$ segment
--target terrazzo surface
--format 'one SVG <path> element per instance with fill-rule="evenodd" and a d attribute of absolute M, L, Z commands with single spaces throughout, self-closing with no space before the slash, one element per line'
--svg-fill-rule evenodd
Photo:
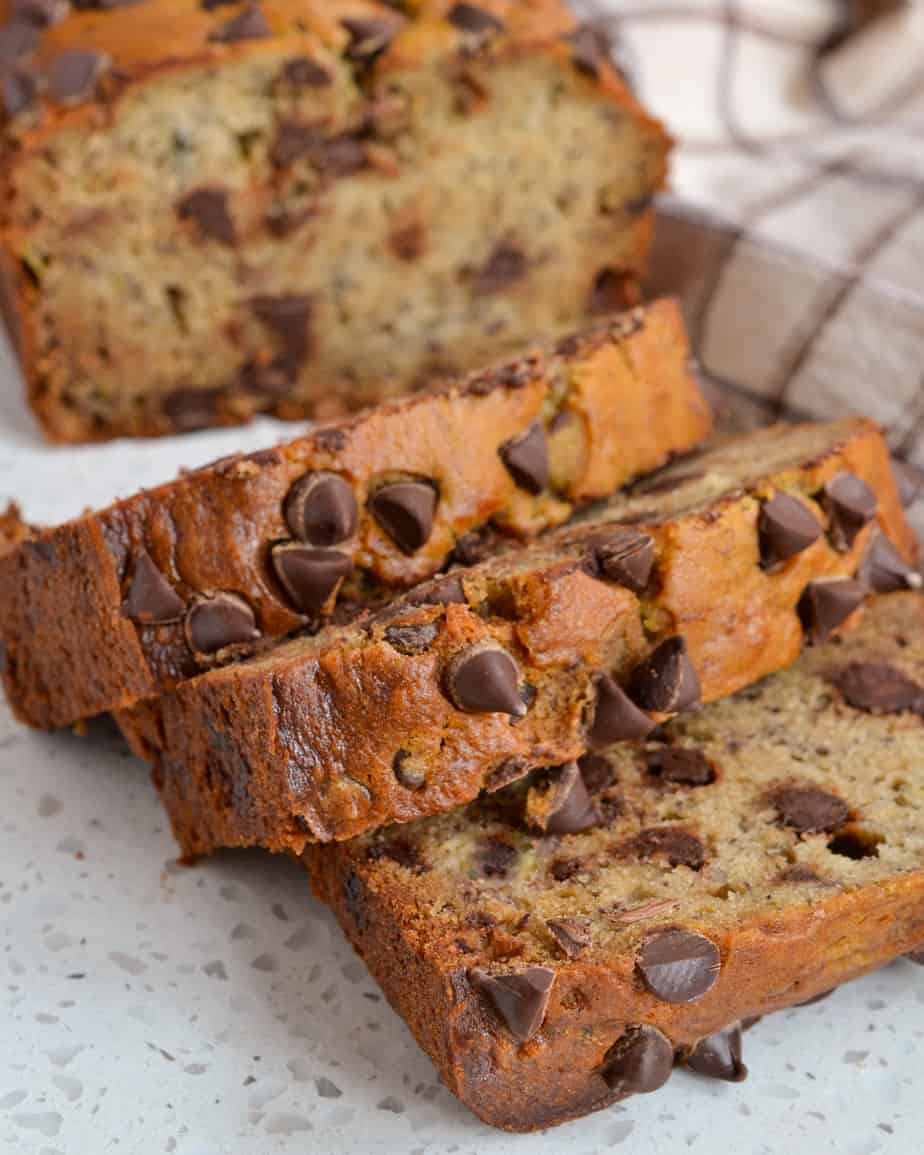
<path fill-rule="evenodd" d="M 342 938 L 332 918 L 311 898 L 305 874 L 292 863 L 256 853 L 222 854 L 193 868 L 182 867 L 144 767 L 128 755 L 115 733 L 101 722 L 85 737 L 34 734 L 17 725 L 0 705 L 0 904 L 2 988 L 0 1075 L 0 1150 L 23 1155 L 157 1155 L 391 1154 L 400 1155 L 590 1155 L 594 1152 L 760 1155 L 904 1155 L 920 1149 L 924 1107 L 916 1055 L 924 1044 L 924 969 L 902 961 L 840 990 L 826 1001 L 766 1019 L 745 1037 L 750 1079 L 741 1085 L 710 1083 L 678 1071 L 665 1089 L 540 1136 L 511 1136 L 490 1131 L 452 1099 Z M 270 444 L 279 435 L 272 423 L 171 441 L 58 451 L 40 445 L 20 406 L 10 367 L 0 347 L 0 501 L 15 497 L 33 521 L 57 520 L 236 449 Z"/>

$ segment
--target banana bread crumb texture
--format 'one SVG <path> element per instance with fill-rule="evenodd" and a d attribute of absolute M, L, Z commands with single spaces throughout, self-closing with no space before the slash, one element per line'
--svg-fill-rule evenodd
<path fill-rule="evenodd" d="M 668 142 L 660 126 L 643 112 L 611 65 L 605 48 L 557 0 L 377 3 L 360 0 L 265 0 L 240 6 L 185 0 L 149 0 L 129 5 L 0 0 L 0 287 L 0 298 L 27 374 L 30 400 L 49 438 L 66 442 L 162 433 L 244 421 L 256 412 L 328 419 L 450 372 L 467 370 L 533 339 L 634 303 L 651 236 L 651 199 L 664 180 Z"/>
<path fill-rule="evenodd" d="M 644 736 L 662 719 L 737 690 L 794 660 L 805 641 L 819 643 L 851 618 L 870 589 L 913 583 L 913 541 L 900 507 L 886 447 L 875 426 L 859 419 L 828 426 L 775 427 L 677 463 L 633 492 L 521 548 L 503 548 L 488 560 L 456 570 L 353 622 L 286 643 L 244 662 L 207 672 L 118 717 L 137 753 L 155 763 L 155 777 L 180 844 L 188 855 L 249 843 L 298 851 L 310 840 L 346 839 L 387 822 L 409 820 L 454 807 L 537 766 L 559 764 L 620 739 Z"/>
<path fill-rule="evenodd" d="M 304 852 L 315 890 L 333 908 L 357 950 L 455 1094 L 488 1123 L 518 1131 L 546 1127 L 664 1085 L 676 1061 L 712 1078 L 742 1079 L 741 1021 L 808 1000 L 924 943 L 924 596 L 906 591 L 875 598 L 856 627 L 804 652 L 792 667 L 701 711 L 676 718 L 638 742 L 618 744 L 530 776 L 455 812 Z"/>

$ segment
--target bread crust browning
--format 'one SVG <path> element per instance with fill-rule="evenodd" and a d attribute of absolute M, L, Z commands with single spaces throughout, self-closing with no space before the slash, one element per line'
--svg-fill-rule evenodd
<path fill-rule="evenodd" d="M 835 426 L 765 431 L 736 450 L 748 461 L 799 436 L 811 438 L 811 459 L 767 473 L 741 489 L 726 478 L 719 493 L 691 509 L 668 512 L 687 490 L 681 486 L 659 499 L 642 493 L 621 509 L 655 542 L 655 584 L 641 595 L 588 571 L 588 553 L 607 521 L 596 519 L 557 531 L 522 553 L 515 551 L 460 572 L 467 604 L 427 605 L 399 604 L 350 628 L 334 629 L 245 663 L 200 676 L 118 718 L 135 751 L 155 763 L 157 783 L 183 851 L 194 856 L 221 846 L 260 844 L 275 850 L 301 850 L 308 841 L 345 840 L 389 821 L 405 822 L 473 799 L 491 775 L 569 761 L 584 753 L 600 675 L 609 674 L 621 683 L 667 638 L 683 636 L 706 703 L 727 695 L 792 662 L 804 642 L 798 607 L 809 582 L 855 575 L 876 532 L 884 532 L 908 558 L 914 554 L 913 540 L 900 508 L 885 445 L 872 423 L 850 420 Z M 844 551 L 823 537 L 784 565 L 768 571 L 760 565 L 757 526 L 762 500 L 787 487 L 815 495 L 845 468 L 864 480 L 878 494 L 878 523 L 868 523 Z M 521 718 L 459 710 L 448 687 L 457 658 L 488 645 L 512 655 L 528 705 Z M 413 789 L 402 783 L 394 767 L 410 759 L 423 778 Z M 391 629 L 425 640 L 410 650 L 389 634 Z M 677 473 L 696 468 L 696 461 L 676 466 Z M 690 483 L 710 489 L 709 467 L 704 480 Z"/>
<path fill-rule="evenodd" d="M 601 497 L 699 443 L 710 430 L 711 416 L 688 365 L 689 351 L 677 304 L 665 300 L 586 330 L 560 353 L 551 346 L 456 382 L 443 391 L 389 403 L 367 415 L 332 425 L 270 450 L 220 461 L 36 537 L 37 543 L 0 562 L 0 633 L 8 650 L 5 690 L 20 719 L 39 727 L 63 725 L 165 690 L 202 668 L 191 653 L 182 621 L 137 626 L 125 616 L 125 604 L 139 557 L 146 555 L 186 606 L 198 595 L 230 590 L 251 605 L 263 643 L 312 623 L 283 591 L 269 561 L 273 544 L 293 536 L 286 517 L 286 499 L 300 479 L 322 471 L 335 474 L 350 486 L 361 506 L 357 531 L 335 547 L 355 565 L 354 575 L 318 617 L 324 618 L 348 601 L 360 605 L 425 579 L 445 565 L 461 537 L 484 526 L 497 525 L 508 535 L 523 538 L 564 520 L 578 503 Z M 404 475 L 431 480 L 440 490 L 431 534 L 420 548 L 408 555 L 367 512 L 367 502 L 382 480 Z M 539 421 L 547 431 L 552 480 L 538 496 L 521 488 L 502 462 L 499 449 Z"/>

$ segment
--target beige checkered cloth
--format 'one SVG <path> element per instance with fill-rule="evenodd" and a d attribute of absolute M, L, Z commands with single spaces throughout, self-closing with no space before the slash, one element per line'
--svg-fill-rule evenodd
<path fill-rule="evenodd" d="M 791 413 L 830 418 L 846 412 L 866 412 L 884 424 L 897 457 L 924 469 L 924 1 L 838 0 L 575 0 L 578 13 L 609 35 L 618 62 L 640 95 L 677 137 L 671 192 L 663 205 L 651 289 L 680 293 L 686 305 L 695 347 L 706 376 L 716 385 L 747 394 L 764 416 Z M 924 485 L 912 509 L 915 522 L 924 531 Z"/>

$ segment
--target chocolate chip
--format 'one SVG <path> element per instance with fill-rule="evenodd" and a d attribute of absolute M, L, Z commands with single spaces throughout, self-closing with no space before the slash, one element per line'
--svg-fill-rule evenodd
<path fill-rule="evenodd" d="M 475 277 L 475 290 L 478 295 L 489 295 L 506 290 L 524 277 L 527 271 L 527 263 L 525 255 L 519 247 L 509 242 L 501 242 L 495 248 Z"/>
<path fill-rule="evenodd" d="M 705 848 L 699 839 L 685 831 L 672 827 L 655 827 L 642 830 L 624 846 L 625 851 L 634 855 L 643 861 L 663 856 L 671 867 L 682 865 L 696 871 L 700 870 L 705 861 Z"/>
<path fill-rule="evenodd" d="M 392 768 L 396 778 L 403 787 L 414 790 L 422 789 L 426 783 L 425 773 L 411 764 L 411 755 L 409 751 L 401 749 L 395 755 L 392 762 Z"/>
<path fill-rule="evenodd" d="M 454 4 L 447 14 L 447 20 L 461 31 L 480 36 L 493 35 L 504 31 L 506 25 L 492 13 L 469 3 L 459 2 Z"/>
<path fill-rule="evenodd" d="M 742 1050 L 742 1037 L 741 1024 L 736 1022 L 714 1034 L 699 1041 L 685 1057 L 685 1065 L 696 1073 L 712 1078 L 732 1082 L 741 1082 L 747 1077 L 748 1069 L 741 1060 Z"/>
<path fill-rule="evenodd" d="M 667 746 L 646 753 L 645 760 L 648 773 L 659 776 L 662 781 L 695 787 L 708 785 L 715 781 L 715 771 L 712 765 L 700 751 L 686 747 Z"/>
<path fill-rule="evenodd" d="M 345 176 L 358 172 L 369 164 L 369 154 L 367 144 L 355 134 L 348 132 L 319 141 L 310 153 L 312 163 L 322 171 L 333 176 Z"/>
<path fill-rule="evenodd" d="M 366 856 L 368 860 L 375 861 L 387 859 L 406 869 L 418 874 L 424 873 L 428 868 L 421 856 L 419 849 L 412 843 L 402 838 L 392 838 L 392 839 L 374 844 L 368 851 Z"/>
<path fill-rule="evenodd" d="M 316 88 L 329 86 L 333 81 L 330 73 L 310 58 L 306 57 L 294 57 L 286 62 L 282 70 L 282 75 L 285 81 L 294 88 Z"/>
<path fill-rule="evenodd" d="M 272 563 L 277 576 L 296 607 L 302 612 L 309 615 L 319 615 L 336 593 L 344 579 L 352 573 L 353 565 L 349 556 L 337 550 L 308 547 L 292 542 L 275 544 L 271 552 Z"/>
<path fill-rule="evenodd" d="M 877 533 L 859 566 L 857 577 L 872 590 L 879 593 L 892 592 L 909 588 L 920 588 L 922 583 L 921 575 L 910 565 L 906 562 L 892 542 L 883 533 Z"/>
<path fill-rule="evenodd" d="M 495 838 L 486 839 L 480 848 L 479 863 L 481 872 L 485 877 L 506 878 L 513 863 L 518 855 L 515 847 L 502 839 Z"/>
<path fill-rule="evenodd" d="M 609 1049 L 605 1055 L 600 1073 L 607 1086 L 620 1097 L 655 1091 L 665 1084 L 672 1072 L 674 1063 L 674 1049 L 667 1037 L 658 1029 L 647 1024 L 640 1024 L 629 1028 Z"/>
<path fill-rule="evenodd" d="M 876 514 L 878 502 L 875 493 L 861 478 L 847 471 L 841 471 L 825 485 L 821 499 L 821 504 L 828 514 L 830 521 L 829 531 L 837 548 L 849 549 L 860 531 Z"/>
<path fill-rule="evenodd" d="M 586 790 L 591 794 L 596 794 L 610 787 L 616 780 L 617 775 L 614 765 L 606 758 L 600 755 L 589 753 L 582 756 L 578 761 L 579 766 Z"/>
<path fill-rule="evenodd" d="M 68 0 L 13 0 L 12 11 L 14 17 L 31 23 L 40 28 L 46 28 L 60 22 L 69 14 L 70 6 Z"/>
<path fill-rule="evenodd" d="M 549 871 L 554 879 L 559 882 L 567 881 L 579 874 L 585 869 L 586 863 L 580 858 L 557 858 L 550 863 Z"/>
<path fill-rule="evenodd" d="M 758 529 L 761 561 L 763 565 L 768 566 L 782 562 L 800 553 L 823 535 L 823 527 L 803 502 L 785 493 L 779 493 L 762 505 L 758 521 Z"/>
<path fill-rule="evenodd" d="M 548 834 L 569 834 L 587 830 L 599 823 L 600 816 L 586 789 L 578 766 L 574 761 L 549 770 L 530 788 L 527 796 L 525 816 L 528 826 Z"/>
<path fill-rule="evenodd" d="M 567 38 L 572 45 L 572 59 L 576 69 L 593 77 L 598 76 L 606 61 L 611 59 L 610 47 L 604 32 L 599 28 L 585 24 Z"/>
<path fill-rule="evenodd" d="M 655 724 L 628 696 L 610 675 L 602 675 L 596 683 L 597 696 L 593 720 L 588 733 L 588 740 L 591 745 L 598 747 L 606 746 L 618 741 L 642 738 L 646 736 L 655 728 Z"/>
<path fill-rule="evenodd" d="M 497 531 L 486 525 L 479 530 L 465 534 L 457 540 L 452 557 L 455 562 L 465 566 L 471 566 L 490 557 L 497 547 L 500 537 Z"/>
<path fill-rule="evenodd" d="M 300 363 L 307 358 L 311 344 L 309 329 L 312 313 L 313 304 L 311 296 L 290 294 L 286 295 L 265 295 L 251 298 L 250 306 L 257 318 L 278 337 L 286 353 L 294 360 Z"/>
<path fill-rule="evenodd" d="M 859 581 L 843 578 L 818 579 L 807 586 L 798 604 L 798 611 L 808 640 L 812 643 L 823 643 L 860 606 L 868 592 L 867 587 Z"/>
<path fill-rule="evenodd" d="M 251 4 L 209 33 L 209 40 L 215 42 L 233 43 L 247 40 L 267 38 L 272 35 L 272 30 L 261 7 L 257 4 Z"/>
<path fill-rule="evenodd" d="M 369 511 L 381 527 L 405 553 L 412 554 L 422 547 L 430 538 L 438 498 L 438 494 L 433 485 L 418 481 L 401 481 L 387 484 L 376 490 L 369 500 Z"/>
<path fill-rule="evenodd" d="M 161 402 L 162 411 L 177 432 L 188 432 L 205 428 L 214 423 L 219 412 L 221 402 L 225 395 L 225 390 L 219 388 L 209 389 L 180 388 L 166 395 Z"/>
<path fill-rule="evenodd" d="M 212 654 L 226 647 L 255 641 L 260 635 L 255 623 L 254 612 L 244 599 L 232 592 L 220 592 L 208 597 L 203 597 L 194 602 L 187 613 L 185 623 L 186 636 L 193 653 Z"/>
<path fill-rule="evenodd" d="M 384 50 L 398 31 L 398 25 L 392 20 L 369 18 L 343 18 L 340 22 L 349 34 L 349 44 L 345 52 L 346 58 L 356 63 L 368 64 Z"/>
<path fill-rule="evenodd" d="M 517 1041 L 526 1042 L 539 1030 L 544 1020 L 556 972 L 546 967 L 531 967 L 521 972 L 506 974 L 492 975 L 477 967 L 469 971 L 469 978 L 475 988 L 486 996 L 492 1006 Z"/>
<path fill-rule="evenodd" d="M 298 376 L 299 367 L 297 362 L 284 355 L 280 355 L 269 362 L 249 358 L 242 366 L 235 385 L 243 391 L 262 397 L 278 398 L 287 396 L 292 390 Z"/>
<path fill-rule="evenodd" d="M 406 602 L 411 605 L 427 605 L 468 604 L 461 579 L 455 575 L 449 575 L 417 588 L 407 595 Z"/>
<path fill-rule="evenodd" d="M 630 677 L 628 691 L 630 698 L 642 709 L 666 713 L 674 713 L 694 708 L 701 703 L 701 688 L 696 672 L 688 655 L 685 639 L 677 634 L 660 643 L 648 658 L 634 669 Z"/>
<path fill-rule="evenodd" d="M 52 61 L 47 76 L 48 91 L 52 99 L 62 104 L 69 105 L 77 104 L 90 98 L 95 92 L 98 81 L 109 68 L 111 63 L 108 57 L 98 52 L 78 50 L 70 50 L 60 54 Z"/>
<path fill-rule="evenodd" d="M 387 627 L 384 633 L 385 640 L 395 649 L 405 655 L 418 655 L 426 652 L 438 636 L 440 629 L 440 623 L 435 621 L 426 623 Z"/>
<path fill-rule="evenodd" d="M 541 421 L 534 421 L 525 433 L 504 443 L 499 450 L 499 454 L 505 466 L 517 485 L 532 494 L 538 494 L 548 486 L 550 471 L 545 429 Z"/>
<path fill-rule="evenodd" d="M 603 576 L 637 593 L 641 593 L 648 585 L 654 561 L 654 539 L 648 535 L 627 527 L 621 527 L 594 541 L 592 548 L 592 571 L 597 576 Z"/>
<path fill-rule="evenodd" d="M 516 664 L 506 651 L 490 643 L 480 643 L 469 647 L 455 656 L 450 663 L 445 680 L 447 696 L 459 710 L 471 713 L 503 713 L 522 718 L 528 712 L 518 688 L 519 674 Z"/>
<path fill-rule="evenodd" d="M 603 314 L 623 310 L 630 304 L 628 289 L 629 278 L 627 274 L 611 268 L 603 268 L 596 276 L 592 287 L 589 305 L 590 311 L 595 314 Z"/>
<path fill-rule="evenodd" d="M 34 23 L 24 20 L 15 20 L 0 27 L 0 67 L 11 65 L 33 53 L 39 44 L 40 34 Z"/>
<path fill-rule="evenodd" d="M 830 676 L 828 680 L 839 690 L 848 704 L 856 709 L 873 714 L 896 714 L 906 711 L 913 711 L 924 715 L 924 689 L 901 672 L 886 662 L 855 662 Z"/>
<path fill-rule="evenodd" d="M 637 961 L 637 968 L 648 990 L 662 1001 L 675 1005 L 688 1004 L 704 996 L 718 979 L 721 962 L 719 950 L 711 940 L 699 933 L 673 929 L 653 934 L 644 942 Z"/>
<path fill-rule="evenodd" d="M 358 520 L 358 506 L 351 486 L 339 474 L 323 471 L 306 474 L 293 485 L 285 501 L 285 519 L 290 531 L 296 539 L 318 546 L 329 547 L 347 540 L 354 534 Z"/>
<path fill-rule="evenodd" d="M 176 211 L 180 219 L 194 221 L 203 237 L 211 238 L 229 246 L 233 245 L 235 240 L 235 227 L 229 211 L 227 190 L 218 188 L 199 188 L 187 193 L 177 202 Z"/>
<path fill-rule="evenodd" d="M 832 831 L 845 823 L 849 817 L 849 807 L 843 799 L 813 786 L 794 786 L 782 788 L 774 793 L 771 800 L 781 820 L 799 833 L 812 833 Z"/>
<path fill-rule="evenodd" d="M 123 604 L 123 611 L 128 618 L 141 624 L 150 624 L 174 621 L 181 618 L 185 610 L 185 603 L 151 559 L 147 551 L 141 549 L 135 560 L 128 593 Z"/>
<path fill-rule="evenodd" d="M 573 959 L 579 956 L 591 943 L 591 925 L 589 920 L 581 918 L 564 918 L 549 921 L 545 924 L 558 945 L 566 956 Z"/>
<path fill-rule="evenodd" d="M 0 70 L 0 122 L 4 117 L 11 120 L 30 107 L 36 96 L 38 88 L 34 75 L 24 69 L 10 68 L 6 70 Z"/>

